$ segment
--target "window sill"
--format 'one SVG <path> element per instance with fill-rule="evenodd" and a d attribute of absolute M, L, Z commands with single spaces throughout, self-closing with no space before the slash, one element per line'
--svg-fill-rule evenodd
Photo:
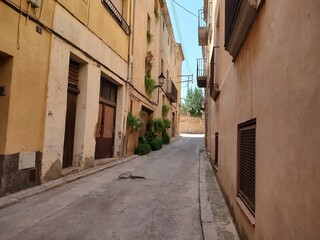
<path fill-rule="evenodd" d="M 236 197 L 236 201 L 243 212 L 253 227 L 255 227 L 255 216 L 251 213 L 243 202 L 241 198 L 240 197 Z"/>

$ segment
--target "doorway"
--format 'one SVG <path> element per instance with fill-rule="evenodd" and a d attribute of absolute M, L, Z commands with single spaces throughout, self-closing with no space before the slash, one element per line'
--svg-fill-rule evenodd
<path fill-rule="evenodd" d="M 67 100 L 67 108 L 66 112 L 65 131 L 64 141 L 63 156 L 63 168 L 70 167 L 73 165 L 73 156 L 74 142 L 75 126 L 76 116 L 77 100 L 77 96 L 79 93 L 79 73 L 80 67 L 79 63 L 70 60 L 69 65 L 68 85 Z"/>
<path fill-rule="evenodd" d="M 172 126 L 171 128 L 172 132 L 172 137 L 175 137 L 175 113 L 172 113 Z"/>
<path fill-rule="evenodd" d="M 117 90 L 117 85 L 114 84 L 106 79 L 102 77 L 100 81 L 100 91 L 99 110 L 98 121 L 96 131 L 96 136 L 95 159 L 111 158 L 113 157 L 114 147 L 115 125 L 116 108 Z"/>

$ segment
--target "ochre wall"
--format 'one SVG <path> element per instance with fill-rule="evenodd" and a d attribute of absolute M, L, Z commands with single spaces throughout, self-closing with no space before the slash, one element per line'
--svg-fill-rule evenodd
<path fill-rule="evenodd" d="M 320 193 L 317 189 L 320 178 L 320 151 L 319 147 L 320 137 L 320 77 L 319 64 L 320 56 L 318 48 L 320 17 L 319 19 L 320 1 L 305 1 L 291 0 L 281 1 L 271 0 L 264 3 L 254 22 L 234 63 L 228 53 L 223 50 L 224 40 L 224 3 L 220 7 L 220 59 L 220 95 L 215 103 L 210 99 L 208 108 L 210 112 L 209 118 L 211 143 L 209 148 L 212 155 L 214 151 L 214 133 L 219 131 L 219 166 L 217 174 L 223 190 L 232 209 L 241 234 L 249 239 L 317 239 L 319 234 L 318 224 L 320 217 Z M 238 148 L 237 125 L 252 118 L 256 118 L 257 122 L 256 137 L 256 200 L 255 227 L 253 227 L 235 199 L 237 192 Z"/>
<path fill-rule="evenodd" d="M 42 147 L 46 93 L 46 82 L 48 74 L 48 66 L 50 49 L 51 35 L 43 29 L 41 35 L 36 32 L 36 25 L 32 20 L 28 20 L 2 2 L 0 2 L 0 29 L 1 35 L 6 37 L 0 38 L 0 51 L 12 56 L 12 66 L 11 79 L 8 94 L 5 98 L 9 101 L 7 114 L 1 114 L 0 118 L 0 122 L 7 122 L 7 127 L 0 129 L 0 154 L 11 154 L 26 151 L 41 151 Z M 48 13 L 39 20 L 50 25 L 52 14 L 48 9 L 52 8 L 52 4 L 49 0 L 43 7 L 43 12 Z M 23 3 L 23 8 L 27 9 L 26 3 Z M 34 15 L 33 11 L 30 11 L 30 15 Z M 38 15 L 39 17 L 39 10 L 35 10 Z M 19 21 L 21 25 L 18 27 Z M 7 132 L 3 131 L 7 128 Z"/>
<path fill-rule="evenodd" d="M 181 116 L 180 127 L 180 133 L 200 134 L 204 134 L 205 132 L 205 122 L 203 118 L 201 117 L 195 117 L 185 116 Z"/>
<path fill-rule="evenodd" d="M 86 26 L 106 44 L 116 52 L 120 56 L 125 60 L 128 60 L 128 50 L 129 38 L 121 28 L 116 22 L 111 15 L 105 8 L 101 1 L 90 1 L 76 0 L 71 1 L 69 0 L 59 0 L 58 2 L 66 9 L 77 19 L 84 25 Z M 126 6 L 124 9 L 127 9 L 131 1 L 123 1 Z"/>

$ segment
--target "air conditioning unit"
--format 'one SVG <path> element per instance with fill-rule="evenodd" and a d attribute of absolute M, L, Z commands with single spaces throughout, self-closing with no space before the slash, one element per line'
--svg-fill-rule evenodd
<path fill-rule="evenodd" d="M 38 8 L 41 7 L 42 3 L 42 0 L 27 0 L 28 3 L 31 3 L 32 7 Z"/>

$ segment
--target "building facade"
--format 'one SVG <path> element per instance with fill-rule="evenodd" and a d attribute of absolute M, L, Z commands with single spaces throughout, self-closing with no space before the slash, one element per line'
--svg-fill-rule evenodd
<path fill-rule="evenodd" d="M 170 137 L 176 137 L 179 133 L 181 85 L 181 79 L 182 63 L 184 57 L 181 45 L 175 41 L 173 30 L 166 2 L 162 0 L 155 0 L 151 1 L 135 1 L 134 5 L 133 20 L 134 24 L 132 40 L 132 48 L 131 55 L 134 57 L 131 63 L 130 76 L 131 85 L 128 91 L 128 112 L 135 116 L 141 117 L 144 122 L 144 127 L 138 131 L 134 132 L 127 131 L 126 137 L 127 141 L 126 150 L 128 155 L 134 154 L 134 150 L 138 143 L 138 137 L 143 136 L 146 132 L 146 127 L 148 120 L 155 119 L 169 119 L 172 123 L 171 127 L 168 131 Z M 165 117 L 162 113 L 162 106 L 166 105 L 170 109 Z M 160 86 L 158 78 L 162 73 L 165 77 L 163 85 Z M 151 88 L 148 84 L 153 81 Z"/>
<path fill-rule="evenodd" d="M 154 52 L 152 77 L 156 78 L 160 68 L 160 27 L 160 22 L 164 22 L 166 7 L 165 2 L 154 1 L 147 3 L 130 0 L 104 0 L 100 1 L 80 0 L 75 1 L 63 0 L 51 0 L 43 1 L 27 0 L 23 1 L 14 0 L 10 1 L 0 1 L 0 29 L 3 33 L 0 42 L 0 196 L 49 181 L 71 173 L 80 171 L 132 153 L 127 152 L 127 131 L 126 124 L 128 112 L 138 104 L 131 104 L 137 96 L 147 103 L 145 108 L 154 111 L 156 116 L 160 115 L 163 102 L 162 94 L 156 104 L 154 103 L 157 98 L 155 92 L 150 96 L 145 95 L 144 80 L 140 81 L 140 66 L 144 65 L 146 53 L 150 51 Z M 165 68 L 171 70 L 174 81 L 178 81 L 178 73 L 176 69 L 181 69 L 183 54 L 172 33 L 171 39 L 174 55 L 181 60 L 175 66 L 171 66 L 172 62 L 168 62 Z M 145 38 L 148 27 L 154 29 L 153 42 L 148 45 Z M 176 101 L 167 101 L 171 107 L 178 106 L 178 92 Z M 153 22 L 147 25 L 147 13 Z M 178 117 L 181 111 L 171 109 Z M 139 50 L 142 46 L 144 50 L 142 59 Z M 156 8 L 158 23 L 154 22 Z M 140 4 L 146 4 L 148 8 L 141 8 Z M 166 25 L 171 26 L 169 17 Z M 144 16 L 144 22 L 138 17 Z M 145 34 L 140 35 L 139 30 Z"/>
<path fill-rule="evenodd" d="M 198 85 L 206 88 L 206 145 L 209 156 L 224 195 L 237 226 L 240 236 L 244 239 L 317 239 L 319 234 L 318 222 L 320 218 L 320 192 L 317 187 L 320 177 L 319 145 L 320 139 L 320 72 L 317 64 L 320 59 L 320 52 L 315 47 L 320 37 L 320 30 L 318 32 L 320 3 L 312 0 L 304 1 L 247 0 L 239 1 L 223 0 L 211 1 L 204 0 L 203 16 L 199 21 L 199 43 L 203 49 L 203 58 L 198 61 Z"/>

